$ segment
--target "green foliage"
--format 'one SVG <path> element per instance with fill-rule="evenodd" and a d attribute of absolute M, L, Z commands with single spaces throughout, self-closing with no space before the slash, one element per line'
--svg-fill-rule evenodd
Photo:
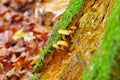
<path fill-rule="evenodd" d="M 83 80 L 110 80 L 110 74 L 112 73 L 112 69 L 115 64 L 115 60 L 114 60 L 116 55 L 120 55 L 119 52 L 120 54 L 119 50 L 120 46 L 120 35 L 119 37 L 120 29 L 120 0 L 117 0 L 116 5 L 115 5 L 112 13 L 108 20 L 106 31 L 103 42 L 102 43 L 100 47 L 95 54 L 95 55 L 91 64 L 88 66 L 83 75 Z"/>
<path fill-rule="evenodd" d="M 44 60 L 44 56 L 50 51 L 51 46 L 57 42 L 57 41 L 61 39 L 61 35 L 59 33 L 58 35 L 58 30 L 61 29 L 66 29 L 67 27 L 70 23 L 74 15 L 77 14 L 81 7 L 83 2 L 83 0 L 70 0 L 70 2 L 67 8 L 59 22 L 54 26 L 52 33 L 49 39 L 48 40 L 46 47 L 45 46 L 44 51 L 43 49 L 39 56 L 39 58 L 34 67 L 33 72 L 35 72 L 39 66 L 41 66 L 42 61 Z"/>

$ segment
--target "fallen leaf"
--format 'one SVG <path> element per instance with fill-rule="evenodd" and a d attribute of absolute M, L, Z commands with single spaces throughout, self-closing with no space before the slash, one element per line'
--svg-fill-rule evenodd
<path fill-rule="evenodd" d="M 22 28 L 16 32 L 13 36 L 13 38 L 12 36 L 13 40 L 17 40 L 21 38 L 22 37 L 23 37 L 25 41 L 29 41 L 35 38 L 33 35 L 33 32 L 23 32 L 23 28 Z"/>

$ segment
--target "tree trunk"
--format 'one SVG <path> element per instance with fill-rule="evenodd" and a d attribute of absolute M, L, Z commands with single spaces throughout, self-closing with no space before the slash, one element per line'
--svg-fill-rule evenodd
<path fill-rule="evenodd" d="M 72 42 L 69 47 L 69 51 L 67 52 L 60 52 L 58 53 L 54 52 L 55 56 L 53 58 L 50 62 L 44 69 L 42 72 L 40 79 L 41 80 L 81 80 L 81 76 L 84 70 L 91 61 L 95 51 L 99 46 L 102 41 L 102 40 L 106 25 L 106 20 L 111 12 L 116 1 L 117 0 L 84 0 L 84 4 L 82 8 L 83 9 L 79 11 L 79 14 L 78 14 L 73 18 L 71 23 L 69 26 L 73 25 L 77 26 L 77 29 L 73 37 L 73 39 L 71 39 L 71 43 Z"/>

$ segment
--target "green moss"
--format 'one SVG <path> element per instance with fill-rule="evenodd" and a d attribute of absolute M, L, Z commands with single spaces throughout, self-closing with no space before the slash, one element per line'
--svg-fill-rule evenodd
<path fill-rule="evenodd" d="M 61 29 L 66 29 L 67 27 L 70 23 L 74 15 L 77 14 L 81 7 L 83 2 L 83 0 L 70 0 L 70 2 L 67 8 L 59 22 L 55 25 L 52 31 L 52 33 L 49 39 L 48 40 L 46 47 L 41 51 L 43 52 L 40 52 L 39 58 L 35 65 L 33 69 L 33 72 L 35 72 L 39 66 L 41 66 L 42 61 L 44 60 L 44 56 L 50 51 L 51 46 L 57 42 L 57 41 L 61 39 L 61 35 L 59 33 L 58 35 L 58 30 Z"/>
<path fill-rule="evenodd" d="M 115 3 L 114 9 L 111 15 L 108 20 L 107 25 L 106 31 L 103 42 L 102 43 L 100 47 L 96 52 L 94 57 L 92 63 L 88 66 L 83 75 L 83 80 L 110 80 L 110 74 L 112 73 L 113 67 L 115 64 L 115 57 L 116 55 L 120 55 L 119 53 L 120 53 L 119 51 L 120 47 L 120 35 L 119 37 L 120 29 L 120 0 L 117 0 L 116 5 Z"/>

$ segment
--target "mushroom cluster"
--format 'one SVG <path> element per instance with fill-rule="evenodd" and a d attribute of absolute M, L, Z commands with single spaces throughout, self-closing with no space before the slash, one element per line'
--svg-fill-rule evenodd
<path fill-rule="evenodd" d="M 62 38 L 62 40 L 60 40 L 55 44 L 53 44 L 53 48 L 56 48 L 58 50 L 56 51 L 65 50 L 65 47 L 68 47 L 68 39 L 65 37 L 70 37 L 71 40 L 73 37 L 73 33 L 75 32 L 76 28 L 76 26 L 71 26 L 68 30 L 64 30 L 62 29 L 58 30 L 58 33 L 61 34 Z"/>

